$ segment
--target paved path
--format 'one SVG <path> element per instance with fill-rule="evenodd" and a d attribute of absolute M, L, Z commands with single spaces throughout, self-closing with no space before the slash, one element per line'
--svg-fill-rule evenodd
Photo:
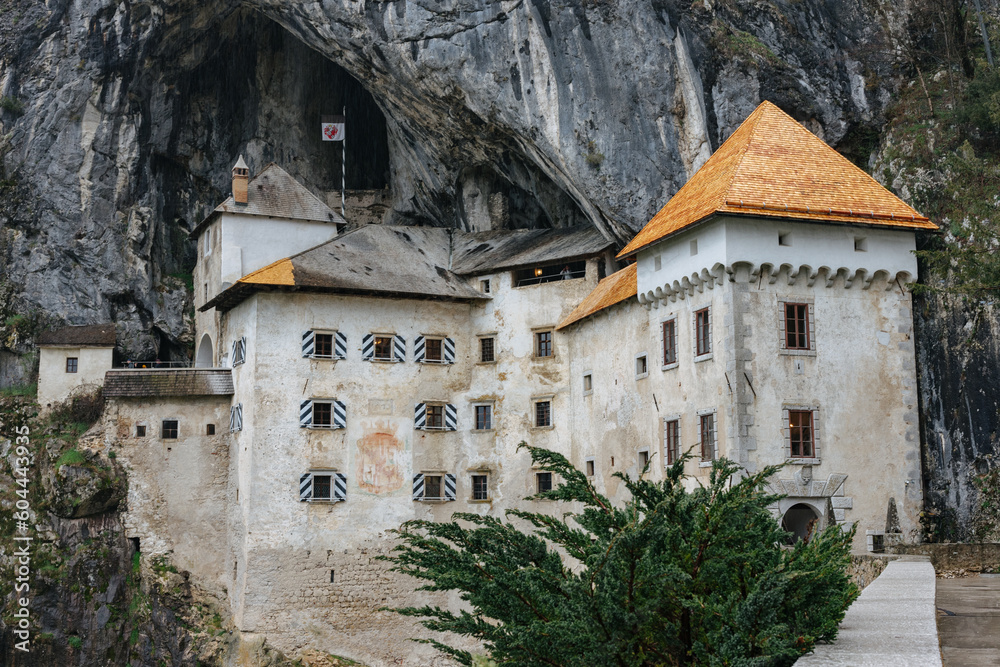
<path fill-rule="evenodd" d="M 935 620 L 935 573 L 928 557 L 905 556 L 889 563 L 883 573 L 864 589 L 861 595 L 849 608 L 841 625 L 837 640 L 830 644 L 817 645 L 814 652 L 798 660 L 795 667 L 938 667 L 942 666 Z"/>
<path fill-rule="evenodd" d="M 937 620 L 944 667 L 991 667 L 1000 666 L 1000 575 L 983 575 L 974 577 L 937 580 L 936 604 L 938 611 Z"/>

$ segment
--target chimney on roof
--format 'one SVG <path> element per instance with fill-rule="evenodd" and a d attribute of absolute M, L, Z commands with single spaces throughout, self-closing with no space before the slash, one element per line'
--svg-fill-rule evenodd
<path fill-rule="evenodd" d="M 236 204 L 245 205 L 248 203 L 248 191 L 249 169 L 241 154 L 232 171 L 232 196 Z"/>

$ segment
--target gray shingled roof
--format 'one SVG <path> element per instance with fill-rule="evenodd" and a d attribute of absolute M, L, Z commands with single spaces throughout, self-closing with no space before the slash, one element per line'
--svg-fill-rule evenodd
<path fill-rule="evenodd" d="M 38 336 L 38 346 L 105 347 L 115 347 L 116 341 L 115 324 L 99 324 L 97 325 L 75 326 L 69 326 L 50 331 L 43 332 Z"/>
<path fill-rule="evenodd" d="M 457 274 L 479 274 L 525 266 L 535 266 L 594 256 L 614 245 L 592 226 L 581 226 L 572 228 L 560 229 L 510 230 L 483 232 L 456 232 L 454 238 L 454 255 L 451 269 Z"/>
<path fill-rule="evenodd" d="M 271 163 L 248 183 L 248 203 L 244 205 L 236 204 L 231 195 L 190 233 L 195 238 L 216 215 L 227 213 L 342 224 L 346 224 L 346 221 L 306 188 L 275 163 Z"/>
<path fill-rule="evenodd" d="M 199 396 L 210 395 L 225 396 L 234 394 L 234 387 L 231 369 L 117 369 L 106 372 L 103 393 L 104 397 L 147 397 L 170 396 Z"/>

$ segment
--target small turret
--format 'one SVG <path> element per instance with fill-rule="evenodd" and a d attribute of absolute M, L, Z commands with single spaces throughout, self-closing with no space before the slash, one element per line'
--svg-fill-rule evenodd
<path fill-rule="evenodd" d="M 232 196 L 236 204 L 245 205 L 248 203 L 248 191 L 249 169 L 241 154 L 238 160 L 234 166 L 232 172 Z"/>

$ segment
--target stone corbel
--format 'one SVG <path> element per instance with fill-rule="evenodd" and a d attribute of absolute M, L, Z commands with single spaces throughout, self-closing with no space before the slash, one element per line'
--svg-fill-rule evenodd
<path fill-rule="evenodd" d="M 846 283 L 848 281 L 849 271 L 846 267 L 841 267 L 834 271 L 828 268 L 827 271 L 826 288 L 832 288 L 838 276 L 843 275 Z M 849 287 L 849 283 L 845 286 Z"/>
<path fill-rule="evenodd" d="M 867 273 L 867 269 L 858 269 L 847 276 L 845 280 L 845 289 L 850 289 L 856 280 L 860 280 L 866 285 L 868 281 L 866 279 Z"/>
<path fill-rule="evenodd" d="M 724 282 L 726 275 L 727 270 L 725 266 L 721 263 L 716 263 L 712 268 L 710 272 L 711 275 L 714 276 L 717 285 L 722 286 Z"/>
<path fill-rule="evenodd" d="M 796 268 L 790 265 L 785 265 L 788 266 L 787 281 L 789 286 L 794 285 L 800 273 L 804 273 L 808 276 L 812 269 L 807 265 L 802 265 Z"/>
<path fill-rule="evenodd" d="M 817 269 L 810 271 L 807 282 L 807 286 L 813 287 L 821 272 L 825 272 L 828 277 L 830 271 L 829 267 L 822 266 Z"/>
<path fill-rule="evenodd" d="M 864 290 L 869 290 L 874 280 L 880 276 L 884 277 L 890 283 L 888 272 L 884 270 L 876 270 L 871 274 L 866 276 L 862 288 Z"/>
<path fill-rule="evenodd" d="M 704 293 L 704 285 L 703 281 L 698 273 L 693 273 L 690 277 L 690 281 L 694 288 L 700 293 Z M 692 293 L 693 296 L 693 290 Z"/>

